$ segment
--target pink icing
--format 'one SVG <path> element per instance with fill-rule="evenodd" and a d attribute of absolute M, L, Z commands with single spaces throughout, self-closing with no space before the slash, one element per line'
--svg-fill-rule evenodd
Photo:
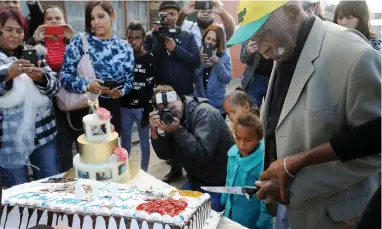
<path fill-rule="evenodd" d="M 98 108 L 97 108 L 96 112 L 97 114 L 101 121 L 102 120 L 110 120 L 111 118 L 111 113 L 107 110 L 104 108 L 100 107 Z"/>
<path fill-rule="evenodd" d="M 128 154 L 127 150 L 119 146 L 120 147 L 118 147 L 114 149 L 114 153 L 116 154 L 117 158 L 117 159 L 119 162 L 123 162 L 127 160 L 128 156 Z"/>

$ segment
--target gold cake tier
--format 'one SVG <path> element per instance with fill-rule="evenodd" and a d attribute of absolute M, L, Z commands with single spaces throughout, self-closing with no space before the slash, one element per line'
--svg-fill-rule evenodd
<path fill-rule="evenodd" d="M 89 164 L 101 164 L 106 163 L 109 161 L 109 157 L 113 154 L 113 149 L 114 149 L 119 146 L 118 145 L 118 134 L 117 132 L 113 132 L 110 137 L 106 140 L 101 142 L 92 142 L 88 141 L 84 133 L 82 135 L 78 137 L 77 141 L 79 146 L 80 160 L 81 162 Z"/>

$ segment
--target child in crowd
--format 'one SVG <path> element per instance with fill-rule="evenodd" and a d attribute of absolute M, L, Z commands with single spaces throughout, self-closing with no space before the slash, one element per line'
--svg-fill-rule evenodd
<path fill-rule="evenodd" d="M 133 87 L 130 93 L 120 99 L 122 122 L 122 131 L 121 135 L 122 141 L 122 145 L 130 154 L 131 146 L 131 142 L 132 130 L 134 121 L 137 121 L 138 132 L 142 154 L 141 159 L 141 166 L 142 170 L 147 171 L 149 162 L 150 154 L 149 131 L 149 113 L 152 111 L 151 96 L 153 92 L 154 84 L 154 79 L 153 75 L 155 66 L 154 61 L 154 57 L 151 53 L 147 52 L 142 49 L 143 43 L 145 39 L 145 29 L 141 23 L 132 21 L 128 27 L 126 36 L 130 45 L 133 47 L 135 62 Z"/>
<path fill-rule="evenodd" d="M 223 103 L 223 107 L 230 120 L 233 124 L 237 124 L 238 118 L 248 113 L 252 113 L 258 116 L 260 116 L 260 111 L 249 96 L 248 95 L 243 89 L 239 87 L 234 91 L 228 94 L 225 98 Z"/>
<path fill-rule="evenodd" d="M 237 186 L 241 187 L 248 186 L 254 186 L 254 181 L 259 180 L 260 175 L 264 169 L 264 144 L 262 140 L 264 135 L 261 121 L 259 117 L 252 113 L 248 112 L 243 114 L 243 116 L 237 116 L 234 128 L 235 134 L 235 141 L 236 145 L 232 146 L 228 153 L 228 160 L 227 171 L 226 186 Z M 251 229 L 273 229 L 273 217 L 267 212 L 266 205 L 263 201 L 258 200 L 254 194 L 251 199 L 247 199 L 244 195 L 240 195 L 222 194 L 221 204 L 225 204 L 225 209 L 224 216 L 225 216 Z M 246 109 L 244 108 L 250 104 L 244 103 L 244 107 L 240 109 Z M 235 104 L 238 110 L 241 104 Z M 240 110 L 234 113 L 240 113 Z"/>

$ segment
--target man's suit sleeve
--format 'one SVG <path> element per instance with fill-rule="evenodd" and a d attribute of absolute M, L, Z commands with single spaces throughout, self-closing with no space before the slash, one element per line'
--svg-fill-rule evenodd
<path fill-rule="evenodd" d="M 366 157 L 346 162 L 337 161 L 308 167 L 302 170 L 297 175 L 290 188 L 290 203 L 292 207 L 301 205 L 307 202 L 324 198 L 342 191 L 371 176 L 381 172 L 381 154 Z M 363 52 L 355 62 L 352 69 L 349 71 L 348 84 L 346 91 L 346 117 L 342 117 L 347 120 L 347 123 L 350 130 L 362 124 L 381 116 L 381 55 L 370 47 Z"/>

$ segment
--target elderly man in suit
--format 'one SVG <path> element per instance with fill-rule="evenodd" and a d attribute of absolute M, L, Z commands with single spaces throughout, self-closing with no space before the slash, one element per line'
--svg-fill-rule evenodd
<path fill-rule="evenodd" d="M 325 143 L 336 137 L 348 134 L 353 128 L 381 116 L 381 55 L 370 46 L 363 35 L 354 30 L 345 29 L 328 22 L 324 22 L 316 16 L 309 16 L 303 9 L 300 2 L 288 1 L 240 2 L 239 13 L 240 28 L 229 41 L 228 45 L 238 44 L 250 39 L 256 40 L 259 52 L 265 57 L 276 61 L 270 81 L 264 108 L 263 119 L 266 134 L 265 141 L 265 151 L 272 159 L 285 158 L 284 167 L 288 174 L 295 177 L 289 189 L 289 195 L 281 197 L 279 187 L 273 178 L 255 183 L 261 187 L 257 195 L 260 199 L 274 200 L 285 204 L 290 228 L 295 229 L 328 229 L 355 228 L 357 221 L 380 183 L 381 161 L 381 154 L 345 162 L 336 161 L 303 168 L 297 175 L 287 169 L 291 167 L 287 157 L 300 152 L 308 151 L 317 146 Z"/>

